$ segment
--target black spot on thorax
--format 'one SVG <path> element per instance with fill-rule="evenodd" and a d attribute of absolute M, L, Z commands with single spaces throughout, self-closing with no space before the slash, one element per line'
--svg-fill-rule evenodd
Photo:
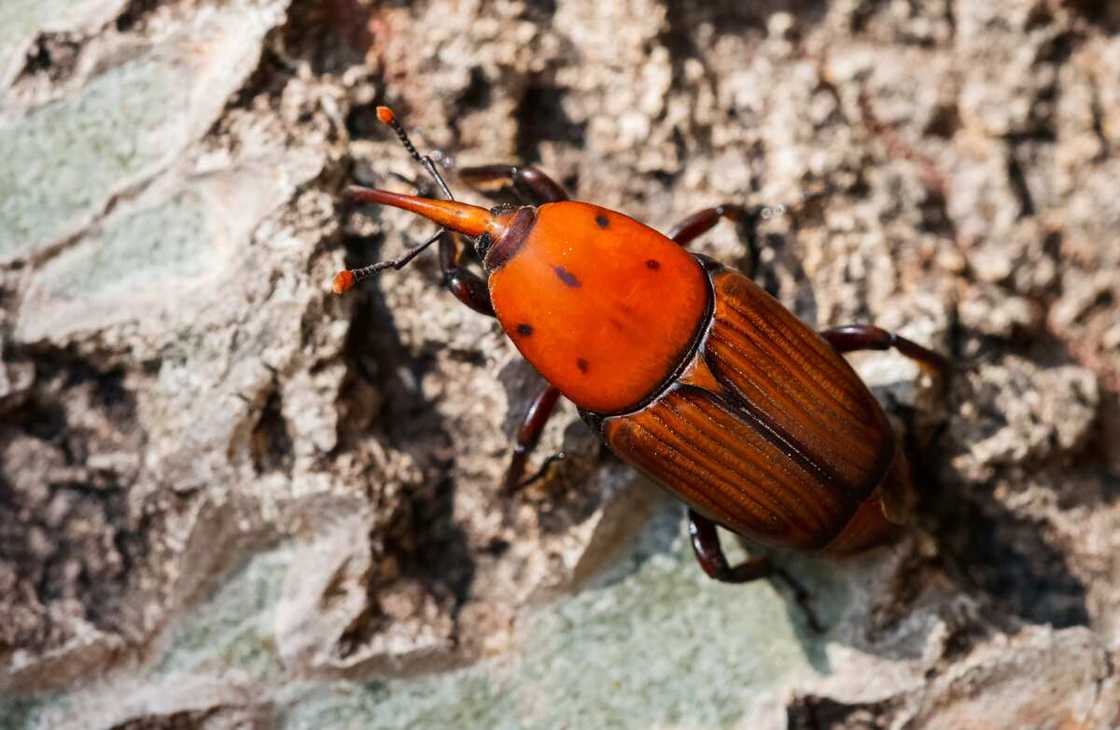
<path fill-rule="evenodd" d="M 557 277 L 567 286 L 573 288 L 577 288 L 581 286 L 581 283 L 576 276 L 561 266 L 555 266 L 554 271 Z"/>

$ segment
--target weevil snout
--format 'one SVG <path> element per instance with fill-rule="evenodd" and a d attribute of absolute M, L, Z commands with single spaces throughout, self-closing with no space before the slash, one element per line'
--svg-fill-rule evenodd
<path fill-rule="evenodd" d="M 485 258 L 489 252 L 505 248 L 511 232 L 522 236 L 528 222 L 535 218 L 531 208 L 508 210 L 496 209 L 492 211 L 481 207 L 450 200 L 438 200 L 351 185 L 346 192 L 354 200 L 399 208 L 421 216 L 446 228 L 477 239 L 479 258 Z M 386 268 L 402 265 L 412 259 L 411 254 L 401 261 L 385 262 L 361 269 L 340 271 L 334 278 L 332 288 L 336 294 L 344 293 L 362 280 Z M 413 255 L 420 252 L 438 238 L 438 234 L 411 251 Z"/>

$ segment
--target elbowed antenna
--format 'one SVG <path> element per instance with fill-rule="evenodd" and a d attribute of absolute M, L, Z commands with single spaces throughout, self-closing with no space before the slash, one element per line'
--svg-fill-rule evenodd
<path fill-rule="evenodd" d="M 506 234 L 510 215 L 496 216 L 484 208 L 454 201 L 431 199 L 356 186 L 351 186 L 346 191 L 349 196 L 361 201 L 400 208 L 424 217 L 440 225 L 442 229 L 422 244 L 411 249 L 399 258 L 380 262 L 360 269 L 340 271 L 333 279 L 332 288 L 336 294 L 343 294 L 361 281 L 387 268 L 401 269 L 444 234 L 444 229 L 450 229 L 472 237 L 478 237 L 488 233 L 492 241 L 497 241 Z"/>
<path fill-rule="evenodd" d="M 429 199 L 355 186 L 347 188 L 347 194 L 358 200 L 401 208 L 422 216 L 447 228 L 475 237 L 488 234 L 496 241 L 506 230 L 506 218 L 494 216 L 486 209 L 456 202 L 449 188 L 430 157 L 420 155 L 392 111 L 387 106 L 378 106 L 375 112 L 381 122 L 392 128 L 407 151 L 435 180 L 448 200 Z M 337 294 L 343 294 L 361 281 L 386 268 L 401 269 L 445 233 L 442 229 L 423 243 L 411 249 L 400 257 L 353 270 L 345 270 L 335 274 L 331 288 Z"/>
<path fill-rule="evenodd" d="M 345 270 L 338 272 L 332 280 L 332 289 L 335 294 L 342 294 L 348 291 L 361 281 L 383 270 L 390 268 L 398 270 L 402 268 L 441 237 L 445 232 L 442 228 L 423 243 L 411 249 L 398 258 L 382 261 L 359 269 Z"/>
<path fill-rule="evenodd" d="M 446 182 L 441 175 L 430 157 L 419 153 L 411 141 L 407 133 L 390 108 L 386 106 L 378 106 L 375 111 L 379 120 L 391 128 L 397 135 L 400 141 L 412 158 L 422 166 L 436 181 L 444 195 L 450 200 L 455 200 Z"/>

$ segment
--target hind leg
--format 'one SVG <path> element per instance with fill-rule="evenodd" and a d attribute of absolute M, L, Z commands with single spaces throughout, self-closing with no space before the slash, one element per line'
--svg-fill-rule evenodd
<path fill-rule="evenodd" d="M 869 350 L 887 350 L 893 348 L 903 355 L 914 360 L 924 369 L 938 375 L 945 375 L 951 368 L 951 362 L 942 355 L 905 338 L 873 325 L 865 324 L 851 324 L 832 328 L 820 332 L 821 336 L 839 353 Z"/>
<path fill-rule="evenodd" d="M 749 559 L 735 566 L 730 566 L 724 553 L 715 523 L 690 508 L 688 512 L 689 522 L 689 533 L 694 553 L 699 564 L 706 574 L 717 581 L 731 583 L 743 583 L 765 577 L 771 573 L 772 568 L 768 558 L 762 557 Z"/>

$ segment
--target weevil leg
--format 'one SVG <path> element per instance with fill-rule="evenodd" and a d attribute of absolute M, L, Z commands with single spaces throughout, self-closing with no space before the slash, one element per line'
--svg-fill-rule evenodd
<path fill-rule="evenodd" d="M 792 592 L 796 601 L 805 614 L 807 626 L 818 634 L 824 630 L 813 609 L 809 592 L 787 572 L 775 566 L 765 557 L 752 558 L 734 567 L 729 565 L 721 547 L 716 524 L 689 508 L 689 532 L 695 556 L 705 573 L 715 580 L 730 583 L 743 583 L 766 577 L 775 577 L 785 582 Z"/>
<path fill-rule="evenodd" d="M 752 276 L 759 266 L 761 246 L 758 237 L 757 230 L 767 208 L 763 206 L 746 207 L 736 204 L 723 204 L 714 207 L 701 210 L 687 217 L 670 230 L 668 237 L 683 247 L 687 247 L 694 240 L 712 229 L 722 219 L 726 219 L 737 224 L 745 226 L 747 234 L 746 239 Z"/>
<path fill-rule="evenodd" d="M 506 494 L 511 494 L 526 486 L 542 476 L 550 465 L 559 458 L 565 458 L 561 455 L 550 457 L 536 474 L 526 481 L 522 479 L 528 458 L 538 443 L 544 428 L 555 409 L 560 393 L 554 386 L 548 385 L 531 402 L 517 435 L 512 458 L 503 482 L 502 491 Z"/>
<path fill-rule="evenodd" d="M 496 192 L 510 187 L 516 195 L 526 203 L 537 204 L 564 201 L 570 199 L 564 188 L 536 167 L 501 164 L 492 164 L 473 167 L 461 168 L 458 173 L 460 178 L 469 185 L 483 192 Z"/>
<path fill-rule="evenodd" d="M 943 356 L 910 340 L 873 325 L 865 324 L 851 324 L 832 328 L 820 332 L 821 336 L 839 353 L 867 350 L 878 350 L 897 349 L 901 354 L 914 360 L 924 369 L 940 376 L 947 374 L 951 368 L 949 360 Z"/>
<path fill-rule="evenodd" d="M 461 302 L 476 312 L 493 317 L 495 314 L 485 280 L 464 265 L 464 259 L 467 248 L 460 234 L 446 229 L 440 239 L 439 257 L 444 286 Z"/>
<path fill-rule="evenodd" d="M 753 558 L 733 567 L 729 565 L 721 545 L 716 524 L 690 508 L 688 512 L 689 520 L 689 532 L 694 553 L 701 567 L 707 575 L 716 580 L 729 583 L 743 583 L 771 575 L 772 567 L 769 560 L 764 557 Z"/>
<path fill-rule="evenodd" d="M 567 458 L 567 454 L 563 451 L 559 451 L 547 457 L 533 474 L 523 479 L 519 482 L 510 486 L 512 490 L 519 491 L 544 478 L 554 464 Z"/>

